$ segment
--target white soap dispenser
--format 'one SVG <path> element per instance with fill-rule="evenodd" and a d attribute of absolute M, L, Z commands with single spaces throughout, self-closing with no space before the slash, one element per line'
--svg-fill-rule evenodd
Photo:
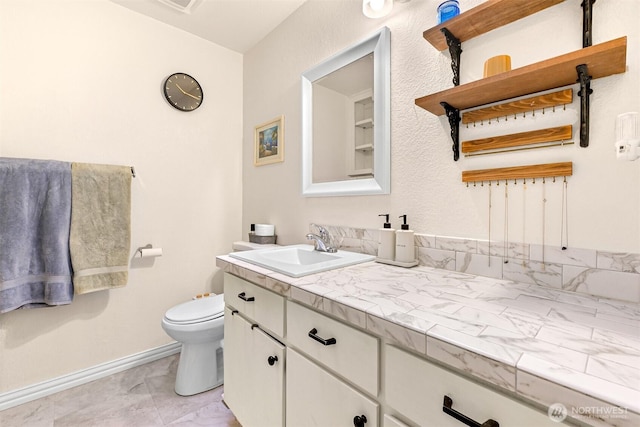
<path fill-rule="evenodd" d="M 395 250 L 396 240 L 395 229 L 391 228 L 391 225 L 389 221 L 389 214 L 381 214 L 377 216 L 385 216 L 385 221 L 382 228 L 379 229 L 379 233 L 378 246 L 377 256 L 378 260 L 388 260 L 393 261 L 395 258 Z"/>
<path fill-rule="evenodd" d="M 416 261 L 415 252 L 414 231 L 410 230 L 406 220 L 407 215 L 402 215 L 398 218 L 403 218 L 403 223 L 401 226 L 401 230 L 396 230 L 396 245 L 395 262 L 403 264 L 415 264 Z"/>

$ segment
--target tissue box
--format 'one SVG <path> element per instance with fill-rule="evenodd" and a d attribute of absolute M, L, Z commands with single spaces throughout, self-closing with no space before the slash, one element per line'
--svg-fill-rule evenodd
<path fill-rule="evenodd" d="M 275 234 L 275 226 L 271 224 L 255 224 L 255 235 L 260 236 L 274 236 Z"/>

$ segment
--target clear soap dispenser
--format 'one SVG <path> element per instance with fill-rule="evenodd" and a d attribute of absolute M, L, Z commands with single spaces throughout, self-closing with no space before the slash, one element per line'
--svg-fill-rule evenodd
<path fill-rule="evenodd" d="M 402 215 L 398 218 L 403 218 L 403 223 L 401 226 L 401 230 L 396 230 L 396 240 L 395 261 L 401 263 L 413 263 L 416 261 L 415 252 L 414 231 L 410 230 L 406 219 L 408 215 Z"/>
<path fill-rule="evenodd" d="M 385 216 L 385 221 L 382 228 L 379 229 L 378 249 L 377 254 L 377 258 L 383 260 L 389 260 L 393 261 L 395 258 L 395 252 L 396 240 L 395 229 L 391 228 L 391 225 L 389 221 L 389 214 L 381 214 L 377 216 Z"/>

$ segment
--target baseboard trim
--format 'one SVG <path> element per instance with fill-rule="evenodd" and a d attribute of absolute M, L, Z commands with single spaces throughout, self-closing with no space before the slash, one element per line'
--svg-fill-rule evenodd
<path fill-rule="evenodd" d="M 83 384 L 157 360 L 180 352 L 181 344 L 177 342 L 173 342 L 159 347 L 128 356 L 109 362 L 29 386 L 0 394 L 0 411 L 68 389 Z"/>

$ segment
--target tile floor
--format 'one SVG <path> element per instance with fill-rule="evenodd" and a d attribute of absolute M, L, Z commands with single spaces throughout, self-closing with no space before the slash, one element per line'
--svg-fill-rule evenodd
<path fill-rule="evenodd" d="M 240 427 L 232 413 L 222 402 L 223 387 L 193 396 L 185 397 L 177 396 L 173 390 L 179 355 L 174 355 L 116 374 L 21 405 L 0 412 L 0 427 L 61 427 L 65 426 L 80 427 L 130 427 L 183 426 Z"/>

